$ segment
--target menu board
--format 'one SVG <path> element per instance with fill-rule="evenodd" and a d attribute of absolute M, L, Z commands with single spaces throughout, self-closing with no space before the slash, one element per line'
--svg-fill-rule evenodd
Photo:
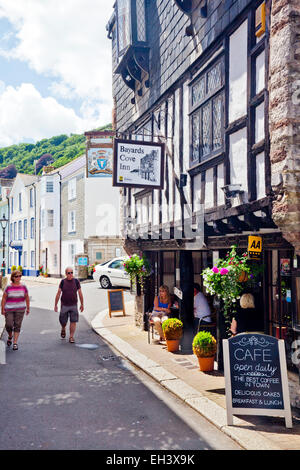
<path fill-rule="evenodd" d="M 223 340 L 225 375 L 227 412 L 228 424 L 232 424 L 232 414 L 257 414 L 273 416 L 284 416 L 286 419 L 286 427 L 292 427 L 291 415 L 285 353 L 284 344 L 284 340 L 279 340 L 271 336 L 255 333 L 246 333 L 237 335 L 227 340 Z"/>

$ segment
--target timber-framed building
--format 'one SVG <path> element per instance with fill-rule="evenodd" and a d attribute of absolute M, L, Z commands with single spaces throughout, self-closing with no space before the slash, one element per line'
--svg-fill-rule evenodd
<path fill-rule="evenodd" d="M 192 314 L 192 287 L 193 281 L 202 283 L 201 271 L 224 255 L 234 243 L 241 252 L 247 250 L 248 235 L 260 235 L 263 242 L 262 260 L 264 271 L 256 293 L 262 308 L 263 332 L 286 340 L 288 364 L 291 371 L 298 373 L 297 365 L 292 361 L 293 344 L 300 330 L 300 242 L 299 161 L 300 153 L 298 140 L 300 119 L 299 95 L 300 71 L 299 61 L 300 7 L 296 0 L 116 0 L 114 13 L 107 27 L 112 43 L 113 69 L 113 95 L 115 106 L 115 128 L 117 136 L 134 140 L 161 142 L 165 144 L 164 189 L 123 188 L 125 250 L 129 253 L 138 252 L 147 254 L 154 268 L 151 293 L 146 296 L 144 309 L 150 308 L 155 290 L 163 283 L 173 289 L 175 285 L 181 289 L 185 300 L 182 305 L 183 316 L 188 323 Z M 200 205 L 203 209 L 203 240 L 185 237 L 184 227 L 187 219 L 192 227 L 197 223 L 196 213 Z"/>

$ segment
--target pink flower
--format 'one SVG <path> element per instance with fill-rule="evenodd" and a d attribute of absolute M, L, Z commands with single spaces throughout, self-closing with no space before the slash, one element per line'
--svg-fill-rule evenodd
<path fill-rule="evenodd" d="M 221 268 L 220 273 L 222 275 L 226 275 L 228 273 L 228 269 L 224 268 Z"/>
<path fill-rule="evenodd" d="M 213 272 L 215 273 L 219 273 L 219 270 L 215 265 L 212 269 Z"/>

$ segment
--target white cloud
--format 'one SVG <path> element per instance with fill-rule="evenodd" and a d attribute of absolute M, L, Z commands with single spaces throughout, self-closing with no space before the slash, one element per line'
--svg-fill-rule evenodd
<path fill-rule="evenodd" d="M 16 32 L 16 46 L 10 49 L 0 50 L 0 54 L 7 58 L 14 58 L 25 62 L 38 73 L 53 78 L 53 83 L 48 92 L 56 99 L 82 99 L 83 103 L 82 107 L 83 119 L 89 119 L 89 115 L 97 116 L 97 126 L 105 124 L 111 121 L 112 98 L 111 83 L 111 42 L 107 37 L 106 25 L 113 11 L 114 0 L 13 0 L 0 0 L 0 17 L 8 19 Z"/>
<path fill-rule="evenodd" d="M 32 84 L 23 84 L 19 87 L 15 88 L 8 86 L 4 89 L 2 81 L 0 89 L 4 90 L 0 97 L 0 147 L 7 146 L 17 142 L 23 142 L 33 139 L 34 141 L 60 134 L 81 133 L 95 127 L 98 123 L 93 118 L 89 119 L 83 119 L 77 116 L 73 109 L 64 107 L 52 97 L 43 98 L 40 93 L 36 90 Z"/>

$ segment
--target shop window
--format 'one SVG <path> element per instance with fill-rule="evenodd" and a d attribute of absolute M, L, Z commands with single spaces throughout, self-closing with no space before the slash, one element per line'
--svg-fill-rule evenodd
<path fill-rule="evenodd" d="M 102 252 L 96 252 L 96 260 L 99 261 L 102 259 Z"/>

